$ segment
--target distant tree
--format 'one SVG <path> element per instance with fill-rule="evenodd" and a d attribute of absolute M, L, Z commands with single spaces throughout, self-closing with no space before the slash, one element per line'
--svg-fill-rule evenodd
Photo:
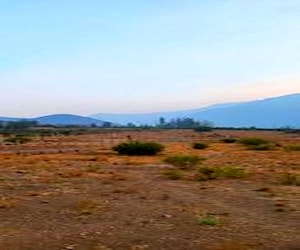
<path fill-rule="evenodd" d="M 165 118 L 164 117 L 160 117 L 159 120 L 159 125 L 160 127 L 164 127 L 166 123 Z"/>
<path fill-rule="evenodd" d="M 19 121 L 13 121 L 5 122 L 3 127 L 4 129 L 13 130 L 24 130 L 32 127 L 36 127 L 38 125 L 37 121 L 21 120 Z"/>
<path fill-rule="evenodd" d="M 110 122 L 104 122 L 102 126 L 106 128 L 110 128 L 112 125 L 112 123 Z"/>
<path fill-rule="evenodd" d="M 128 122 L 130 123 L 127 123 L 126 127 L 133 128 L 137 127 L 136 126 L 134 123 Z"/>

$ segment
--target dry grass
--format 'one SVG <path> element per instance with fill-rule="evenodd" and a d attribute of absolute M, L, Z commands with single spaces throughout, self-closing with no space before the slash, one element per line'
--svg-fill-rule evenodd
<path fill-rule="evenodd" d="M 185 130 L 155 132 L 149 131 L 138 131 L 130 132 L 132 139 L 159 142 L 165 146 L 165 151 L 156 156 L 120 156 L 112 151 L 112 147 L 125 140 L 129 132 L 124 132 L 99 135 L 56 136 L 42 140 L 36 139 L 25 145 L 0 145 L 0 191 L 3 196 L 0 200 L 0 218 L 3 228 L 18 228 L 18 234 L 7 230 L 0 231 L 1 236 L 0 249 L 34 249 L 38 250 L 57 249 L 75 245 L 79 249 L 95 249 L 99 246 L 104 246 L 108 249 L 201 249 L 257 249 L 270 248 L 296 241 L 299 229 L 299 190 L 294 180 L 300 170 L 300 154 L 296 151 L 286 150 L 286 146 L 299 144 L 299 136 L 274 132 L 252 131 L 215 131 L 211 133 L 197 133 Z M 248 150 L 236 143 L 225 143 L 220 140 L 227 137 L 234 138 L 261 138 L 282 145 L 274 150 Z M 171 155 L 192 155 L 206 158 L 200 165 L 201 170 L 194 166 L 189 170 L 182 170 L 164 163 L 164 159 Z M 195 181 L 207 174 L 205 168 L 217 175 L 214 181 Z M 191 145 L 196 141 L 200 141 L 210 146 L 204 150 L 193 149 Z"/>

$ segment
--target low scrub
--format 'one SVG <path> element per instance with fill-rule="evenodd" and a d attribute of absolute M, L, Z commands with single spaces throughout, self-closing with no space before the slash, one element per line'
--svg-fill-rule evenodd
<path fill-rule="evenodd" d="M 114 147 L 113 148 L 114 151 L 121 155 L 140 156 L 151 155 L 155 155 L 163 151 L 164 147 L 164 146 L 158 143 L 152 142 L 146 142 L 132 141 L 134 142 L 130 142 L 122 143 Z"/>
<path fill-rule="evenodd" d="M 233 143 L 237 142 L 237 139 L 235 138 L 225 138 L 220 140 L 222 141 L 220 142 L 229 143 Z"/>
<path fill-rule="evenodd" d="M 252 150 L 257 150 L 262 151 L 273 150 L 275 149 L 275 145 L 269 143 L 269 144 L 252 145 L 247 146 L 247 149 Z"/>
<path fill-rule="evenodd" d="M 300 186 L 300 176 L 299 174 L 287 173 L 279 177 L 279 180 L 281 184 L 285 185 L 289 185 Z"/>
<path fill-rule="evenodd" d="M 268 144 L 271 142 L 269 141 L 264 139 L 258 138 L 241 138 L 243 139 L 239 139 L 238 142 L 243 145 L 248 146 L 252 146 L 263 145 Z"/>
<path fill-rule="evenodd" d="M 203 225 L 212 226 L 216 226 L 220 224 L 220 222 L 219 218 L 213 215 L 209 214 L 199 217 L 198 218 L 198 224 Z"/>
<path fill-rule="evenodd" d="M 29 138 L 21 135 L 17 135 L 15 136 L 6 138 L 4 141 L 5 143 L 20 144 L 24 144 L 29 142 L 32 140 Z"/>
<path fill-rule="evenodd" d="M 170 164 L 180 169 L 185 170 L 191 169 L 196 166 L 202 161 L 206 159 L 204 158 L 199 156 L 193 155 L 174 155 L 166 158 L 164 160 L 165 163 Z"/>
<path fill-rule="evenodd" d="M 194 144 L 192 145 L 194 149 L 199 149 L 199 150 L 208 148 L 210 146 L 206 143 L 200 142 L 194 142 L 196 143 L 192 143 Z"/>
<path fill-rule="evenodd" d="M 283 148 L 287 151 L 300 151 L 300 144 L 295 144 L 293 145 L 288 145 Z"/>
<path fill-rule="evenodd" d="M 184 178 L 184 174 L 182 170 L 177 169 L 173 169 L 171 170 L 166 170 L 164 173 L 164 174 L 168 179 L 175 180 L 180 180 Z"/>
<path fill-rule="evenodd" d="M 197 176 L 197 180 L 202 181 L 217 179 L 224 178 L 242 178 L 247 176 L 247 174 L 243 168 L 236 167 L 230 166 L 226 166 L 228 167 L 200 167 L 198 170 L 199 175 Z"/>
<path fill-rule="evenodd" d="M 263 151 L 270 150 L 274 150 L 276 147 L 277 146 L 273 143 L 265 139 L 259 138 L 241 138 L 243 139 L 239 139 L 238 142 L 243 145 L 246 146 L 247 149 L 252 150 L 259 150 Z"/>

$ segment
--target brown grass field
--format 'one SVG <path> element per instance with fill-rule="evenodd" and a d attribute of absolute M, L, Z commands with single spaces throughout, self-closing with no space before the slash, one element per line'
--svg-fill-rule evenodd
<path fill-rule="evenodd" d="M 0 250 L 115 250 L 172 250 L 180 249 L 227 250 L 268 249 L 293 250 L 300 249 L 300 192 L 299 188 L 300 160 L 300 151 L 287 151 L 284 146 L 300 144 L 300 135 L 277 132 L 257 131 L 215 131 L 207 133 L 197 133 L 190 130 L 168 130 L 164 131 L 120 132 L 90 135 L 62 136 L 38 138 L 24 145 L 0 145 Z M 195 170 L 182 170 L 177 180 L 173 180 L 166 175 L 166 171 L 175 172 L 174 167 L 165 163 L 162 159 L 175 154 L 199 155 L 207 158 L 200 165 L 208 167 L 238 167 L 244 169 L 247 175 L 240 178 L 220 178 L 204 181 L 199 179 Z M 118 156 L 110 147 L 124 141 L 129 133 L 133 139 L 158 142 L 165 145 L 165 150 L 157 156 Z M 276 149 L 264 151 L 249 150 L 237 143 L 227 144 L 219 141 L 223 136 L 244 137 L 256 137 L 271 140 L 277 144 Z M 292 176 L 298 176 L 298 185 L 285 185 L 283 177 L 288 173 Z M 202 150 L 193 149 L 191 144 L 198 141 L 209 143 L 209 148 Z"/>

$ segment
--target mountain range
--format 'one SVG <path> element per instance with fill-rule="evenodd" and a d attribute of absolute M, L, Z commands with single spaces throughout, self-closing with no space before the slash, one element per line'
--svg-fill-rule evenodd
<path fill-rule="evenodd" d="M 44 125 L 54 125 L 59 126 L 70 125 L 89 126 L 92 124 L 94 124 L 98 126 L 103 126 L 105 122 L 105 121 L 100 120 L 89 117 L 76 115 L 66 114 L 53 114 L 55 115 L 40 116 L 42 117 L 32 118 L 18 118 L 4 117 L 0 117 L 0 121 L 18 121 L 22 120 L 37 121 L 39 124 Z"/>
<path fill-rule="evenodd" d="M 202 121 L 204 120 L 213 122 L 215 126 L 224 127 L 248 127 L 275 128 L 287 126 L 296 127 L 300 127 L 300 93 L 288 95 L 246 102 L 218 104 L 198 109 L 160 113 L 142 114 L 97 114 L 91 116 L 97 119 L 103 119 L 122 124 L 133 123 L 137 125 L 146 124 L 157 124 L 160 117 L 164 117 L 166 120 L 176 118 L 182 118 L 187 117 Z"/>
<path fill-rule="evenodd" d="M 198 109 L 178 111 L 137 114 L 96 114 L 89 116 L 84 116 L 65 114 L 56 114 L 29 119 L 39 122 L 40 124 L 59 125 L 80 125 L 87 126 L 94 124 L 101 127 L 106 121 L 115 124 L 125 125 L 129 123 L 137 125 L 153 125 L 158 124 L 160 118 L 163 117 L 167 121 L 171 119 L 182 118 L 191 118 L 202 121 L 211 121 L 215 126 L 222 127 L 246 127 L 275 128 L 288 126 L 300 128 L 300 93 L 246 102 L 217 104 Z M 13 121 L 20 120 L 21 118 L 0 117 L 0 121 Z"/>

